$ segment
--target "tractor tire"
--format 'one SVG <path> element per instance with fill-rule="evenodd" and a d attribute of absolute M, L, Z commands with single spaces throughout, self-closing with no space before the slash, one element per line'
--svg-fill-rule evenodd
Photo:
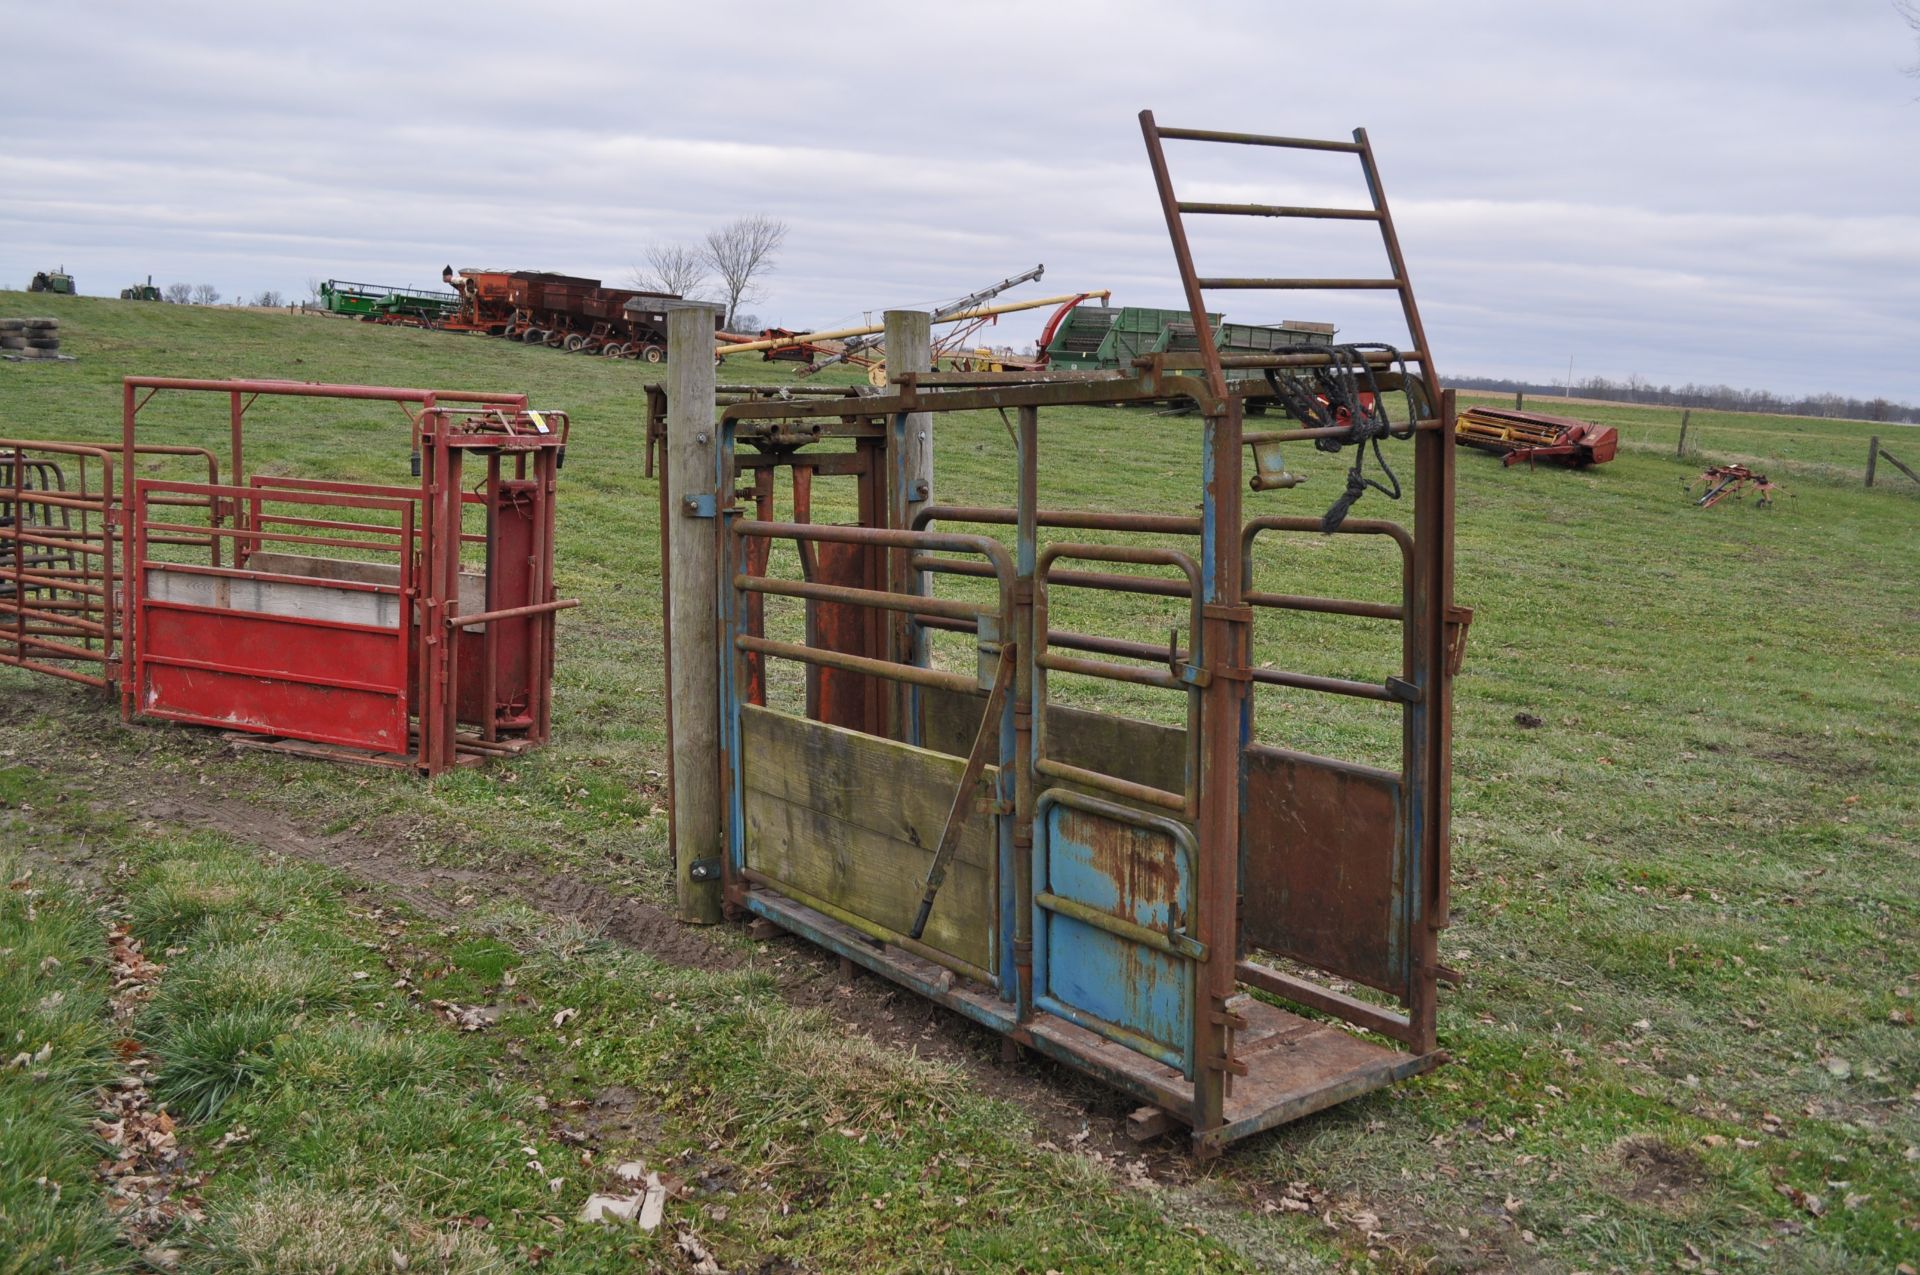
<path fill-rule="evenodd" d="M 26 340 L 23 336 L 12 333 L 0 333 L 0 348 L 15 350 L 25 349 L 26 345 Z"/>
<path fill-rule="evenodd" d="M 569 334 L 561 329 L 555 329 L 547 333 L 544 344 L 551 348 L 563 348 Z"/>
<path fill-rule="evenodd" d="M 511 324 L 506 324 L 499 334 L 506 339 L 518 339 L 520 334 L 521 330 L 517 325 Z"/>
<path fill-rule="evenodd" d="M 47 337 L 29 336 L 25 343 L 28 348 L 40 350 L 58 350 L 61 341 L 56 337 Z"/>
<path fill-rule="evenodd" d="M 648 343 L 641 348 L 640 357 L 646 362 L 652 364 L 659 364 L 665 359 L 666 351 L 661 345 Z"/>
<path fill-rule="evenodd" d="M 599 352 L 604 358 L 619 358 L 623 353 L 624 347 L 617 342 L 609 342 L 602 346 Z"/>
<path fill-rule="evenodd" d="M 567 336 L 563 343 L 563 348 L 570 353 L 580 353 L 587 343 L 587 338 L 576 333 Z"/>
<path fill-rule="evenodd" d="M 32 328 L 36 327 L 51 330 L 57 329 L 60 325 L 60 320 L 52 317 L 27 317 L 19 320 L 25 327 Z"/>
<path fill-rule="evenodd" d="M 24 326 L 26 320 L 19 318 L 0 318 L 0 333 L 18 333 Z"/>
<path fill-rule="evenodd" d="M 545 339 L 547 335 L 546 330 L 533 327 L 529 327 L 523 331 L 518 339 L 527 344 L 541 344 Z"/>

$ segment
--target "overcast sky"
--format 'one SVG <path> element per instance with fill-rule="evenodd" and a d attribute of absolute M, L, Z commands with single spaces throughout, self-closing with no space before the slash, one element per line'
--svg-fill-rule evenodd
<path fill-rule="evenodd" d="M 0 142 L 0 285 L 22 287 L 33 271 L 63 264 L 96 296 L 145 278 L 304 296 L 310 277 L 436 287 L 441 265 L 555 270 L 625 284 L 649 241 L 690 239 L 740 213 L 771 213 L 792 228 L 778 271 L 751 309 L 769 322 L 814 327 L 950 297 L 1044 262 L 1047 276 L 1027 296 L 1110 287 L 1116 304 L 1179 305 L 1172 263 L 1135 116 L 1147 107 L 1166 125 L 1333 137 L 1369 129 L 1441 371 L 1557 379 L 1595 375 L 1920 399 L 1920 78 L 1920 46 L 1888 0 L 1529 4 L 981 3 L 958 5 L 644 4 L 76 3 L 0 0 L 7 68 Z M 1170 156 L 1184 198 L 1347 204 L 1365 197 L 1351 158 L 1182 144 Z M 1239 223 L 1195 238 L 1203 274 L 1372 274 L 1381 262 L 1365 224 Z M 1235 320 L 1334 320 L 1348 338 L 1404 342 L 1396 319 L 1353 295 L 1223 293 L 1212 300 Z M 997 344 L 1030 340 L 1039 320 L 1022 317 L 989 337 Z"/>

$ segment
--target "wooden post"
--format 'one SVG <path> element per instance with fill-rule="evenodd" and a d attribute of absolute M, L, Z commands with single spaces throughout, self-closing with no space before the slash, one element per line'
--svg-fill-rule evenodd
<path fill-rule="evenodd" d="M 1876 465 L 1879 452 L 1879 436 L 1871 436 L 1865 478 L 1865 486 L 1870 488 L 1874 485 L 1876 470 Z"/>
<path fill-rule="evenodd" d="M 1514 411 L 1520 411 L 1524 410 L 1524 392 L 1516 390 L 1515 394 Z"/>
<path fill-rule="evenodd" d="M 917 513 L 932 500 L 933 461 L 932 418 L 930 413 L 906 413 L 903 420 L 895 420 L 889 440 L 888 524 L 901 529 L 910 528 Z M 883 316 L 886 363 L 889 376 L 932 370 L 930 314 L 921 311 L 889 310 Z M 894 687 L 890 732 L 895 739 L 913 740 L 914 688 L 901 682 Z M 889 658 L 902 662 L 915 661 L 910 620 L 904 615 L 893 616 Z M 921 593 L 928 591 L 926 572 L 913 572 L 904 565 L 911 556 L 906 550 L 894 550 L 898 570 L 888 573 L 894 587 Z"/>
<path fill-rule="evenodd" d="M 668 306 L 668 393 L 662 499 L 668 598 L 667 672 L 669 701 L 668 760 L 678 917 L 685 922 L 711 924 L 721 920 L 721 883 L 717 871 L 695 879 L 695 863 L 715 864 L 723 853 L 723 777 L 720 766 L 718 510 L 728 504 L 719 472 L 719 449 L 715 413 L 714 325 L 718 306 L 686 301 Z"/>
<path fill-rule="evenodd" d="M 886 364 L 889 375 L 932 371 L 930 315 L 920 311 L 889 310 L 884 313 Z M 933 461 L 932 418 L 930 413 L 911 413 L 906 420 L 906 445 L 897 471 L 903 475 L 906 483 L 906 512 L 909 521 L 932 497 Z"/>
<path fill-rule="evenodd" d="M 1690 409 L 1684 409 L 1680 429 L 1679 438 L 1676 450 L 1676 459 L 1684 456 L 1686 436 L 1690 417 Z"/>

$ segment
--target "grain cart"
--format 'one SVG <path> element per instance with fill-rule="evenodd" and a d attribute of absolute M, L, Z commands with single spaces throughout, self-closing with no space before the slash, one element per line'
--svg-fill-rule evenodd
<path fill-rule="evenodd" d="M 883 394 L 826 386 L 732 387 L 717 396 L 705 360 L 677 358 L 663 401 L 671 440 L 660 509 L 668 553 L 673 846 L 686 919 L 756 918 L 786 929 L 1006 1037 L 1134 1096 L 1136 1130 L 1188 1127 L 1199 1154 L 1436 1066 L 1437 933 L 1447 923 L 1450 689 L 1468 614 L 1452 606 L 1452 396 L 1440 388 L 1365 132 L 1334 142 L 1158 127 L 1149 112 L 1140 119 L 1196 338 L 1192 352 L 1148 351 L 1107 372 L 908 371 L 901 346 Z M 1213 279 L 1195 272 L 1184 225 L 1192 214 L 1343 218 L 1378 228 L 1391 270 L 1374 279 Z M 1409 336 L 1404 346 L 1314 344 L 1229 354 L 1218 349 L 1203 294 L 1213 288 L 1393 290 Z M 1166 143 L 1229 143 L 1272 157 L 1303 149 L 1353 156 L 1372 198 L 1337 209 L 1183 203 L 1174 194 Z M 1190 405 L 1196 414 L 1159 426 L 1184 438 L 1139 441 L 1161 464 L 1190 466 L 1189 488 L 1152 513 L 1118 485 L 1072 509 L 1041 506 L 1040 485 L 1090 460 L 1066 407 L 1127 403 Z M 1006 506 L 937 502 L 932 443 L 956 411 L 1001 415 L 1013 439 Z M 1245 509 L 1266 452 L 1303 443 L 1341 454 L 1348 482 L 1323 515 Z M 1385 766 L 1303 748 L 1308 701 L 1326 697 L 1376 715 Z M 1359 554 L 1366 596 L 1322 596 L 1281 582 L 1288 565 L 1322 553 Z M 848 526 L 813 520 L 821 483 L 838 484 Z M 1254 405 L 1295 415 L 1287 429 L 1244 430 Z M 1376 629 L 1375 669 L 1338 634 Z M 1383 465 L 1405 474 L 1411 519 L 1388 520 L 1401 486 Z M 1134 615 L 1158 609 L 1175 627 L 1161 642 Z M 1319 554 L 1261 552 L 1275 542 L 1321 542 Z M 702 341 L 701 313 L 676 324 L 675 340 Z M 1300 633 L 1330 633 L 1324 651 L 1301 645 Z"/>

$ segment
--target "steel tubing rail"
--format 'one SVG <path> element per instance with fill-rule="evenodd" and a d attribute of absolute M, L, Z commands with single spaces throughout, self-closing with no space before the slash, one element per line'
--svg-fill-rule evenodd
<path fill-rule="evenodd" d="M 1173 549 L 1063 542 L 1047 546 L 1037 557 L 1032 587 L 1033 677 L 1033 771 L 1176 811 L 1191 819 L 1199 815 L 1199 793 L 1201 697 L 1199 684 L 1187 681 L 1171 666 L 1165 675 L 1131 666 L 1048 654 L 1048 592 L 1051 566 L 1062 558 L 1177 567 L 1186 575 L 1191 606 L 1191 638 L 1197 665 L 1203 642 L 1204 592 L 1200 569 L 1189 555 Z M 1047 673 L 1051 669 L 1105 679 L 1186 691 L 1187 703 L 1187 751 L 1185 792 L 1178 793 L 1046 758 Z"/>
<path fill-rule="evenodd" d="M 1043 509 L 1036 511 L 1037 526 L 1085 530 L 1200 535 L 1201 519 L 1189 516 L 1111 513 L 1092 511 Z M 915 514 L 913 526 L 917 529 L 935 520 L 988 525 L 1016 525 L 1018 511 L 1011 507 L 987 506 L 927 505 Z"/>
<path fill-rule="evenodd" d="M 888 592 L 881 590 L 761 577 L 740 573 L 733 577 L 733 586 L 744 591 L 869 607 L 958 620 L 969 619 L 979 614 L 983 608 L 962 601 Z"/>
<path fill-rule="evenodd" d="M 1164 139 L 1224 143 L 1292 149 L 1348 153 L 1358 153 L 1361 148 L 1357 142 L 1348 142 L 1246 133 L 1242 132 L 1164 127 L 1157 127 L 1157 134 Z"/>
<path fill-rule="evenodd" d="M 1245 433 L 1242 439 L 1243 444 L 1274 443 L 1312 440 L 1326 438 L 1338 438 L 1344 441 L 1351 440 L 1352 426 L 1331 426 Z M 1398 439 L 1405 439 L 1420 431 L 1440 431 L 1444 425 L 1438 418 L 1422 418 L 1405 427 L 1389 428 L 1389 436 Z"/>
<path fill-rule="evenodd" d="M 884 660 L 852 655 L 823 648 L 739 634 L 734 637 L 735 649 L 890 679 L 895 681 L 970 694 L 980 689 L 976 678 Z"/>
<path fill-rule="evenodd" d="M 337 384 L 269 379 L 215 379 L 130 376 L 123 379 L 123 386 L 136 389 L 197 391 L 422 403 L 449 402 L 512 406 L 524 411 L 530 401 L 525 393 L 495 394 L 483 392 Z"/>
<path fill-rule="evenodd" d="M 918 530 L 739 519 L 732 523 L 733 534 L 773 539 L 811 540 L 912 549 L 933 549 L 978 554 L 987 558 L 1000 585 L 1000 613 L 1004 618 L 1012 615 L 1014 564 L 1006 548 L 991 537 L 967 534 L 929 532 Z"/>
<path fill-rule="evenodd" d="M 566 598 L 553 601 L 463 615 L 448 615 L 447 622 L 450 627 L 462 628 L 486 625 L 501 621 L 548 614 L 581 606 L 581 600 L 577 598 Z"/>

